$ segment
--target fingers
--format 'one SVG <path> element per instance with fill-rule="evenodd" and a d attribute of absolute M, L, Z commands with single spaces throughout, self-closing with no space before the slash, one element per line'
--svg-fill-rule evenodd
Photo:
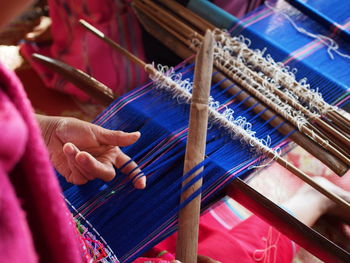
<path fill-rule="evenodd" d="M 79 166 L 79 169 L 84 176 L 90 180 L 97 178 L 107 182 L 112 180 L 115 176 L 115 171 L 110 161 L 105 163 L 101 162 L 93 157 L 92 155 L 86 152 L 82 152 L 78 153 L 75 159 Z"/>
<path fill-rule="evenodd" d="M 121 131 L 116 131 L 105 129 L 101 127 L 94 125 L 92 128 L 97 140 L 102 144 L 108 145 L 119 146 L 127 146 L 132 144 L 136 142 L 140 137 L 140 132 L 135 132 L 129 133 Z"/>
<path fill-rule="evenodd" d="M 45 42 L 51 40 L 51 33 L 50 29 L 51 23 L 51 19 L 48 17 L 41 17 L 40 20 L 39 24 L 30 32 L 25 35 L 25 39 L 29 41 L 41 42 Z"/>
<path fill-rule="evenodd" d="M 67 160 L 68 167 L 66 167 L 65 172 L 61 174 L 65 177 L 68 182 L 79 185 L 84 184 L 88 182 L 87 178 L 86 178 L 78 171 L 77 166 L 75 159 L 75 158 L 79 151 L 73 144 L 67 143 L 69 144 L 64 145 L 63 150 L 64 153 L 67 159 Z"/>
<path fill-rule="evenodd" d="M 134 181 L 133 182 L 135 188 L 140 189 L 144 189 L 146 186 L 146 178 L 138 166 L 134 161 L 130 161 L 131 158 L 128 155 L 124 154 L 118 147 L 118 153 L 117 157 L 115 161 L 115 165 L 117 168 L 121 168 L 121 172 L 125 174 L 129 174 L 129 178 Z"/>
<path fill-rule="evenodd" d="M 137 165 L 130 157 L 122 152 L 119 147 L 115 147 L 111 148 L 103 154 L 96 158 L 89 153 L 84 151 L 80 151 L 73 143 L 66 143 L 63 148 L 63 151 L 67 158 L 67 161 L 71 172 L 67 175 L 65 175 L 67 181 L 77 184 L 82 184 L 94 179 L 98 178 L 104 181 L 111 181 L 115 176 L 115 172 L 113 164 L 125 174 L 128 174 L 130 179 L 132 179 L 134 187 L 138 189 L 144 189 L 146 186 L 146 178 Z"/>
<path fill-rule="evenodd" d="M 68 181 L 75 184 L 82 184 L 94 179 L 99 178 L 105 181 L 109 181 L 113 179 L 115 175 L 115 172 L 111 163 L 109 165 L 98 161 L 93 156 L 86 152 L 80 151 L 74 144 L 70 143 L 66 143 L 63 148 L 63 150 L 67 158 L 68 163 L 71 173 L 67 176 L 65 176 Z"/>

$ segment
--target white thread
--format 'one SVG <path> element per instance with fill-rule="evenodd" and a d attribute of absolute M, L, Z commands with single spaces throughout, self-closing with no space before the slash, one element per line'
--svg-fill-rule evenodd
<path fill-rule="evenodd" d="M 309 108 L 313 114 L 318 115 L 324 114 L 330 111 L 335 111 L 338 109 L 324 101 L 321 94 L 316 90 L 312 90 L 303 78 L 299 83 L 295 79 L 296 68 L 290 70 L 288 66 L 284 66 L 283 63 L 274 61 L 270 54 L 268 54 L 264 57 L 262 57 L 266 50 L 261 51 L 257 50 L 250 50 L 246 44 L 247 40 L 243 36 L 233 37 L 226 33 L 216 29 L 214 31 L 216 40 L 220 43 L 219 47 L 221 47 L 231 55 L 242 61 L 245 65 L 249 63 L 258 70 L 262 70 L 266 74 L 272 77 L 279 84 L 289 89 L 300 99 L 309 105 Z"/>
<path fill-rule="evenodd" d="M 314 34 L 299 26 L 295 23 L 289 15 L 278 9 L 272 6 L 266 0 L 265 4 L 266 6 L 276 13 L 277 13 L 284 16 L 292 25 L 297 31 L 308 36 L 312 38 L 317 39 L 325 45 L 327 46 L 327 52 L 332 60 L 333 58 L 334 60 L 334 56 L 332 52 L 334 52 L 341 56 L 345 58 L 350 59 L 350 55 L 345 54 L 339 51 L 339 46 L 334 40 L 329 37 L 319 34 Z"/>
<path fill-rule="evenodd" d="M 258 169 L 267 167 L 271 165 L 273 161 L 275 161 L 279 155 L 280 157 L 282 152 L 282 151 L 279 147 L 275 149 L 275 152 L 278 154 L 274 156 L 275 157 L 269 159 L 268 162 L 265 163 L 260 165 L 254 165 L 247 168 L 249 169 Z"/>
<path fill-rule="evenodd" d="M 271 141 L 269 137 L 266 140 L 255 137 L 256 132 L 252 130 L 252 124 L 249 123 L 245 117 L 239 116 L 235 118 L 233 110 L 225 106 L 221 107 L 219 102 L 216 101 L 210 96 L 209 117 L 213 123 L 216 123 L 229 132 L 233 139 L 238 139 L 253 147 L 253 149 L 259 152 L 272 153 L 276 156 L 279 153 L 269 148 Z M 153 65 L 148 64 L 146 67 L 146 72 L 152 72 L 149 77 L 156 83 L 156 88 L 166 90 L 171 93 L 175 97 L 179 97 L 183 99 L 187 102 L 190 102 L 192 96 L 190 92 L 182 87 L 189 85 L 189 81 L 185 80 L 180 79 L 181 74 L 176 74 L 172 68 L 164 75 L 154 69 Z M 219 108 L 224 109 L 221 113 L 217 112 Z M 164 71 L 164 67 L 161 67 L 162 71 Z M 186 85 L 183 85 L 184 80 Z M 175 78 L 174 75 L 178 75 Z"/>
<path fill-rule="evenodd" d="M 84 221 L 92 230 L 99 238 L 104 244 L 104 246 L 108 252 L 108 258 L 113 262 L 117 263 L 121 262 L 119 260 L 105 240 L 93 226 L 75 207 L 68 199 L 64 197 L 64 199 L 69 206 L 76 212 L 78 216 L 84 220 Z M 99 262 L 106 263 L 111 262 L 105 256 L 105 258 L 100 260 Z M 106 261 L 107 260 L 109 261 Z"/>
<path fill-rule="evenodd" d="M 220 48 L 220 44 L 214 48 L 214 62 L 217 67 L 224 70 L 226 69 L 237 78 L 246 83 L 260 93 L 260 98 L 268 102 L 271 106 L 274 109 L 281 115 L 285 118 L 291 120 L 300 131 L 304 125 L 308 123 L 308 122 L 303 113 L 295 109 L 272 92 L 270 90 L 267 86 L 267 82 L 262 82 L 262 86 L 253 80 L 254 76 L 245 68 L 244 64 L 238 61 L 233 59 L 230 53 L 232 53 Z"/>
<path fill-rule="evenodd" d="M 256 249 L 253 254 L 253 256 L 254 260 L 258 262 L 261 261 L 264 263 L 276 263 L 277 261 L 277 245 L 279 241 L 281 234 L 277 232 L 277 237 L 275 241 L 273 243 L 273 230 L 270 226 L 266 237 L 263 237 L 262 240 L 265 244 L 265 248 L 263 249 Z M 261 253 L 260 257 L 257 253 Z M 273 253 L 272 256 L 272 260 L 271 257 L 271 253 Z"/>

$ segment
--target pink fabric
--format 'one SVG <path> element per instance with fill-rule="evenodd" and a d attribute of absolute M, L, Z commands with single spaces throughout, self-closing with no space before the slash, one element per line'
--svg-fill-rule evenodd
<path fill-rule="evenodd" d="M 205 213 L 200 220 L 198 254 L 207 256 L 222 263 L 230 263 L 234 262 L 247 263 L 261 262 L 272 263 L 290 263 L 299 247 L 292 241 L 265 222 L 254 215 L 231 228 L 226 228 L 231 222 L 228 221 L 222 224 L 222 217 L 219 222 L 211 213 Z M 169 263 L 176 258 L 168 255 L 175 255 L 176 234 L 162 242 L 145 255 L 153 258 L 138 258 L 134 263 L 158 262 Z M 156 258 L 160 251 L 166 251 L 168 252 Z"/>
<path fill-rule="evenodd" d="M 75 226 L 72 222 L 70 214 L 60 193 L 60 189 L 50 162 L 36 122 L 33 115 L 30 103 L 26 97 L 21 85 L 15 75 L 0 65 L 0 126 L 2 135 L 0 137 L 0 262 L 9 262 L 13 263 L 20 262 L 69 262 L 74 263 L 82 261 L 75 231 Z"/>
<path fill-rule="evenodd" d="M 256 8 L 264 2 L 264 0 L 233 0 L 229 1 L 225 0 L 214 0 L 213 3 L 230 13 L 239 18 L 243 16 Z"/>
<path fill-rule="evenodd" d="M 39 46 L 29 43 L 22 45 L 22 52 L 30 61 L 32 53 L 37 52 L 60 60 L 87 73 L 103 83 L 115 91 L 117 95 L 121 95 L 141 84 L 146 80 L 146 73 L 142 69 L 113 49 L 94 35 L 86 30 L 78 23 L 79 19 L 84 19 L 99 29 L 112 39 L 144 61 L 144 54 L 141 30 L 136 18 L 132 11 L 128 0 L 106 0 L 102 1 L 90 0 L 49 0 L 50 16 L 52 20 L 52 33 L 53 43 L 49 46 Z M 72 94 L 82 100 L 88 100 L 89 98 L 84 92 L 67 82 L 57 74 L 54 74 L 38 63 L 32 62 L 33 66 L 43 79 L 47 86 L 56 89 Z"/>
<path fill-rule="evenodd" d="M 274 263 L 290 263 L 294 256 L 297 248 L 293 242 L 269 225 L 256 216 L 252 216 L 246 220 L 243 221 L 230 230 L 223 228 L 213 227 L 210 222 L 210 215 L 208 214 L 201 217 L 199 240 L 198 254 L 207 256 L 222 263 L 230 263 L 234 262 L 247 263 L 259 262 Z M 176 234 L 169 238 L 158 245 L 157 248 L 161 250 L 166 250 L 175 255 L 175 250 Z"/>

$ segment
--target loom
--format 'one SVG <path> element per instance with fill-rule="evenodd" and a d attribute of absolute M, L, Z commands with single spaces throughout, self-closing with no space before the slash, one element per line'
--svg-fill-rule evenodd
<path fill-rule="evenodd" d="M 146 191 L 134 189 L 126 176 L 118 172 L 116 179 L 109 183 L 94 181 L 82 186 L 73 186 L 62 181 L 63 190 L 68 204 L 74 216 L 87 236 L 105 248 L 106 254 L 101 262 L 117 261 L 129 262 L 176 230 L 177 216 L 178 211 L 195 196 L 180 204 L 179 198 L 181 191 L 184 149 L 188 124 L 188 106 L 184 98 L 159 89 L 156 84 L 150 82 L 113 102 L 94 122 L 106 128 L 130 131 L 140 130 L 143 136 L 136 144 L 124 149 L 140 166 L 147 176 L 148 184 Z M 285 65 L 299 69 L 297 76 L 307 76 L 308 82 L 312 87 L 318 87 L 326 101 L 341 106 L 347 106 L 348 100 L 349 70 L 347 57 L 334 55 L 337 65 L 337 71 L 330 66 L 333 62 L 329 56 L 329 50 L 316 41 L 314 50 L 307 49 L 307 55 L 303 50 L 310 40 L 302 34 L 296 36 L 298 41 L 285 41 L 280 34 L 289 31 L 295 35 L 295 28 L 285 19 L 283 23 L 283 30 L 268 30 L 267 34 L 261 34 L 263 28 L 277 16 L 280 21 L 284 17 L 279 15 L 274 7 L 264 6 L 240 21 L 225 14 L 224 20 L 214 22 L 226 24 L 229 22 L 232 34 L 243 34 L 251 40 L 254 47 L 263 50 L 266 46 L 276 61 L 283 61 Z M 206 209 L 225 186 L 236 178 L 245 178 L 265 159 L 248 144 L 241 142 L 240 138 L 234 136 L 217 123 L 213 122 L 209 125 L 207 142 L 206 159 L 201 165 L 205 167 L 204 172 L 196 178 L 203 177 L 204 181 L 202 188 L 202 210 Z M 234 110 L 234 116 L 242 116 L 241 122 L 243 126 L 248 125 L 258 138 L 263 139 L 269 138 L 267 144 L 273 148 L 283 148 L 288 142 L 287 138 L 295 134 L 295 129 L 283 135 L 277 131 L 284 123 L 271 128 L 270 123 L 276 120 L 276 115 L 263 121 L 258 114 L 253 111 L 253 105 L 247 108 L 237 99 L 237 95 L 230 95 L 226 90 L 219 87 L 224 80 L 212 85 L 211 95 L 221 106 Z M 193 80 L 193 63 L 186 61 L 176 67 L 174 72 L 161 68 L 165 74 L 170 74 L 172 78 L 180 78 L 174 73 L 181 73 L 183 79 Z M 277 10 L 291 13 L 304 23 L 310 29 L 324 31 L 323 27 L 314 22 L 300 19 L 303 15 L 297 12 L 285 3 Z M 332 258 L 329 254 L 344 260 L 349 258 L 349 254 L 339 248 L 332 247 L 329 253 L 319 255 L 324 258 Z M 214 13 L 222 12 L 205 1 L 191 1 L 190 5 L 200 11 L 203 5 Z M 343 40 L 339 39 L 339 50 L 343 53 L 349 50 L 344 49 Z M 319 237 L 315 237 L 323 246 L 325 241 Z M 276 208 L 282 216 L 288 216 Z M 240 180 L 238 184 L 244 189 Z M 256 195 L 257 199 L 264 200 Z"/>

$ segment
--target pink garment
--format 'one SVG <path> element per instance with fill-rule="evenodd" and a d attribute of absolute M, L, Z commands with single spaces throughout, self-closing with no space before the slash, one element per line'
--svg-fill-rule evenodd
<path fill-rule="evenodd" d="M 0 127 L 1 131 L 0 142 L 0 262 L 22 263 L 29 262 L 60 262 L 71 263 L 82 262 L 74 223 L 61 195 L 60 189 L 46 150 L 40 134 L 39 128 L 35 120 L 31 106 L 17 77 L 6 69 L 0 63 Z"/>
<path fill-rule="evenodd" d="M 200 224 L 198 250 L 198 254 L 207 256 L 222 263 L 230 263 L 234 262 L 247 263 L 257 263 L 261 262 L 270 263 L 290 263 L 299 247 L 293 242 L 275 229 L 254 215 L 238 224 L 229 230 L 219 223 L 208 213 L 201 217 Z M 176 235 L 173 235 L 158 245 L 145 255 L 153 258 L 139 258 L 133 263 L 155 263 L 159 262 L 166 263 L 171 263 L 176 257 L 170 255 L 175 255 Z M 156 257 L 160 251 L 167 251 L 160 256 Z"/>
<path fill-rule="evenodd" d="M 262 263 L 287 263 L 291 262 L 299 246 L 265 222 L 254 215 L 245 220 L 241 221 L 242 215 L 238 213 L 236 209 L 232 207 L 229 198 L 224 198 L 208 209 L 206 213 L 201 216 L 200 220 L 198 250 L 198 254 L 209 257 L 222 263 L 242 262 L 243 263 Z M 174 259 L 176 240 L 176 233 L 159 244 L 150 251 L 145 254 L 145 258 L 138 258 L 134 263 L 144 263 L 157 262 L 170 263 Z"/>
<path fill-rule="evenodd" d="M 49 0 L 50 16 L 52 20 L 52 35 L 53 41 L 51 45 L 42 45 L 38 46 L 34 43 L 27 43 L 23 45 L 21 51 L 31 61 L 31 54 L 35 52 L 55 58 L 64 62 L 85 72 L 114 90 L 117 95 L 122 95 L 139 85 L 144 83 L 146 79 L 146 74 L 143 69 L 126 58 L 112 48 L 96 36 L 89 32 L 78 23 L 79 19 L 84 19 L 96 27 L 122 46 L 141 59 L 145 58 L 142 42 L 142 38 L 141 29 L 135 16 L 131 8 L 128 0 L 106 0 L 102 1 L 90 0 Z M 40 64 L 32 61 L 33 66 L 43 79 L 47 86 L 65 92 L 72 94 L 82 100 L 87 100 L 90 98 L 82 91 L 66 81 L 58 75 L 53 73 Z"/>
<path fill-rule="evenodd" d="M 243 16 L 256 8 L 264 2 L 264 0 L 233 0 L 229 1 L 225 0 L 214 0 L 213 3 L 230 13 L 239 18 Z"/>

